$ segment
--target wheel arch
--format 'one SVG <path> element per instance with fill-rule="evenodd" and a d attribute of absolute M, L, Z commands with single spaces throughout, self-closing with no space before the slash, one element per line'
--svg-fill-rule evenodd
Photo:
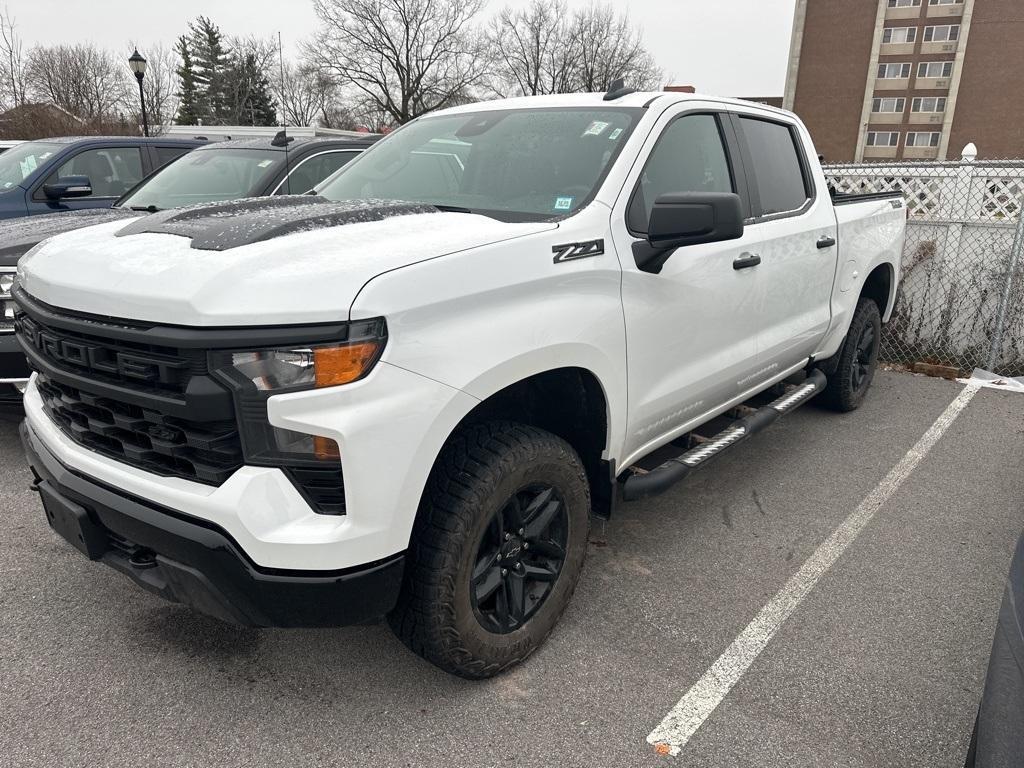
<path fill-rule="evenodd" d="M 887 322 L 891 316 L 895 301 L 896 284 L 895 269 L 891 263 L 883 262 L 875 266 L 864 281 L 860 296 L 872 299 L 878 306 L 883 322 Z"/>

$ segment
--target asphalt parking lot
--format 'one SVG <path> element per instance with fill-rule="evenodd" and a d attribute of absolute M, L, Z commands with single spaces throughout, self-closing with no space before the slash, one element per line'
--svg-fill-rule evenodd
<path fill-rule="evenodd" d="M 627 506 L 607 525 L 595 520 L 588 562 L 576 598 L 548 644 L 522 667 L 489 682 L 472 683 L 447 676 L 408 652 L 383 625 L 314 632 L 231 628 L 151 597 L 111 570 L 89 563 L 48 529 L 21 457 L 14 415 L 0 419 L 0 680 L 0 755 L 5 766 L 648 766 L 961 766 L 980 692 L 1005 575 L 1015 540 L 1024 528 L 1024 396 L 982 389 L 807 595 L 675 757 L 658 755 L 646 737 L 830 535 L 876 489 L 961 392 L 961 384 L 883 371 L 862 410 L 841 417 L 808 405 L 658 499 Z"/>

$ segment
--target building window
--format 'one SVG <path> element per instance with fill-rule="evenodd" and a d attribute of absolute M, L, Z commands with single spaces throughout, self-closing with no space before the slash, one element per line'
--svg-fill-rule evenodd
<path fill-rule="evenodd" d="M 924 42 L 950 42 L 958 40 L 959 37 L 960 25 L 940 25 L 924 27 Z"/>
<path fill-rule="evenodd" d="M 877 132 L 871 131 L 867 133 L 867 146 L 876 147 L 897 147 L 899 143 L 899 132 Z"/>
<path fill-rule="evenodd" d="M 947 5 L 962 4 L 965 0 L 929 0 L 929 5 L 935 6 L 938 5 Z M 892 7 L 892 2 L 890 1 L 890 7 Z"/>
<path fill-rule="evenodd" d="M 908 132 L 906 139 L 906 147 L 939 147 L 941 132 Z"/>
<path fill-rule="evenodd" d="M 946 97 L 919 97 L 912 100 L 912 112 L 944 112 L 946 108 Z"/>
<path fill-rule="evenodd" d="M 953 62 L 949 61 L 943 62 L 921 62 L 918 67 L 917 78 L 947 78 L 951 76 L 953 67 Z"/>
<path fill-rule="evenodd" d="M 884 29 L 882 42 L 898 44 L 903 43 L 912 43 L 916 41 L 917 27 L 889 27 Z"/>
<path fill-rule="evenodd" d="M 878 79 L 902 79 L 909 78 L 911 70 L 911 63 L 885 63 L 879 65 L 877 75 Z"/>
<path fill-rule="evenodd" d="M 921 0 L 888 0 L 888 7 L 891 8 L 918 7 L 921 5 Z"/>
<path fill-rule="evenodd" d="M 905 108 L 905 98 L 874 98 L 872 104 L 872 112 L 877 113 L 902 113 Z"/>

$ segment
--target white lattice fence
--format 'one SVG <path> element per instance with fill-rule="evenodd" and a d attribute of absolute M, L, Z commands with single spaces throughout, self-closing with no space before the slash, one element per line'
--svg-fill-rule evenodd
<path fill-rule="evenodd" d="M 840 192 L 902 191 L 908 204 L 909 218 L 902 279 L 893 320 L 884 333 L 882 355 L 887 362 L 908 363 L 923 361 L 958 367 L 965 372 L 981 366 L 1009 375 L 1024 375 L 1024 259 L 1020 258 L 1024 242 L 1024 161 L 978 162 L 966 155 L 960 162 L 836 165 L 824 168 L 830 185 Z"/>

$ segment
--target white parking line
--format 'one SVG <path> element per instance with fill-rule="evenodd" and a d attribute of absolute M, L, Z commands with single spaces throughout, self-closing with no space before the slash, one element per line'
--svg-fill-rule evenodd
<path fill-rule="evenodd" d="M 699 680 L 688 691 L 646 739 L 659 753 L 677 755 L 754 662 L 783 624 L 823 576 L 857 537 L 881 507 L 902 484 L 965 408 L 980 387 L 972 384 L 965 387 L 928 430 L 863 501 L 816 550 L 782 588 L 764 607 Z"/>

